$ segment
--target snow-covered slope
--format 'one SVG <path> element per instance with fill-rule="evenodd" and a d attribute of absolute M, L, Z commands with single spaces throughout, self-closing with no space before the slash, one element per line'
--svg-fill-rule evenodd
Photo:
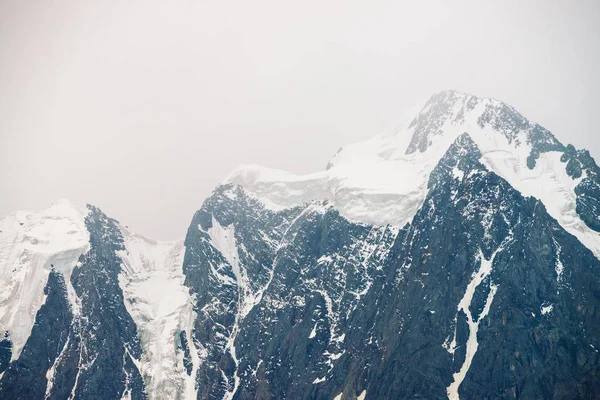
<path fill-rule="evenodd" d="M 193 346 L 191 330 L 195 316 L 192 305 L 193 303 L 187 287 L 183 285 L 185 278 L 182 271 L 184 251 L 183 240 L 168 242 L 156 241 L 131 232 L 126 228 L 122 227 L 126 250 L 122 252 L 123 266 L 120 282 L 125 298 L 125 305 L 137 325 L 143 353 L 139 367 L 147 386 L 147 391 L 150 399 L 179 398 L 183 392 L 186 398 L 196 398 L 196 390 L 194 386 L 194 375 L 187 375 L 182 362 L 184 355 L 179 343 L 181 331 L 187 338 L 187 342 Z M 194 371 L 199 362 L 197 352 L 194 348 L 191 353 Z"/>
<path fill-rule="evenodd" d="M 0 330 L 9 333 L 12 344 L 12 360 L 17 359 L 31 332 L 37 312 L 45 300 L 44 289 L 52 266 L 63 274 L 68 282 L 72 271 L 80 256 L 86 252 L 89 246 L 89 235 L 84 224 L 85 211 L 66 200 L 60 200 L 42 212 L 16 212 L 0 219 Z M 75 293 L 69 284 L 68 289 L 71 304 L 75 306 Z"/>
<path fill-rule="evenodd" d="M 325 171 L 301 176 L 257 166 L 240 166 L 224 182 L 239 184 L 271 209 L 283 209 L 318 199 L 328 199 L 347 219 L 370 224 L 403 226 L 412 219 L 426 196 L 429 177 L 432 170 L 458 136 L 466 131 L 481 151 L 484 165 L 505 179 L 526 196 L 534 196 L 543 202 L 552 216 L 600 257 L 600 235 L 588 227 L 576 213 L 575 187 L 584 177 L 573 179 L 566 174 L 566 165 L 559 160 L 565 148 L 548 130 L 528 120 L 511 107 L 497 100 L 477 97 L 452 91 L 445 91 L 433 96 L 418 113 L 396 128 L 361 142 L 345 146 L 333 157 Z"/>

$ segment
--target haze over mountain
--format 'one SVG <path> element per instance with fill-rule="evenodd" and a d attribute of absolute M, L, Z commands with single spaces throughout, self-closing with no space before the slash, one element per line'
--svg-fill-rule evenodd
<path fill-rule="evenodd" d="M 17 212 L 0 219 L 0 326 L 6 333 L 0 343 L 0 399 L 258 399 L 523 398 L 598 398 L 600 390 L 600 169 L 589 152 L 569 145 L 504 102 L 453 91 L 435 93 L 405 123 L 362 142 L 343 146 L 321 172 L 299 175 L 253 165 L 238 167 L 198 207 L 182 240 L 162 242 L 141 236 L 92 205 L 82 208 L 62 199 L 40 213 Z"/>
<path fill-rule="evenodd" d="M 38 1 L 4 0 L 0 2 L 0 188 L 0 216 L 19 209 L 40 210 L 63 196 L 78 204 L 92 203 L 145 236 L 173 240 L 181 236 L 198 204 L 238 164 L 259 164 L 300 174 L 321 171 L 341 144 L 361 141 L 394 125 L 404 109 L 425 101 L 432 93 L 449 88 L 503 100 L 555 133 L 560 140 L 600 155 L 596 123 L 600 85 L 598 74 L 600 55 L 600 2 L 592 0 L 565 2 L 540 0 L 489 2 L 469 0 L 454 4 L 439 0 L 424 2 L 393 1 L 329 3 L 311 0 L 293 4 L 276 1 L 231 2 L 177 1 Z"/>

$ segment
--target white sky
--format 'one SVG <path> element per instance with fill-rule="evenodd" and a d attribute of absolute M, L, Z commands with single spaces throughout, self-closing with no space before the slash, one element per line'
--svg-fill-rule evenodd
<path fill-rule="evenodd" d="M 409 105 L 447 88 L 501 99 L 552 131 L 561 141 L 589 149 L 600 158 L 600 138 L 597 117 L 599 106 L 600 2 L 594 1 L 390 1 L 250 1 L 56 1 L 0 0 L 0 216 L 21 209 L 40 210 L 63 196 L 81 205 L 93 203 L 137 232 L 160 239 L 184 237 L 191 217 L 214 187 L 239 163 L 255 163 L 302 173 L 321 170 L 340 145 L 369 137 L 390 126 Z"/>

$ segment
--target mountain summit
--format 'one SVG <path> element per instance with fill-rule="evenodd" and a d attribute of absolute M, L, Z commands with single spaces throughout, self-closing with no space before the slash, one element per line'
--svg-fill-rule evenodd
<path fill-rule="evenodd" d="M 92 205 L 83 210 L 63 200 L 39 213 L 19 212 L 0 219 L 0 322 L 5 333 L 0 342 L 0 399 L 264 399 L 523 398 L 600 398 L 600 170 L 589 152 L 563 145 L 548 131 L 502 102 L 447 90 L 433 96 L 406 124 L 359 143 L 344 146 L 321 172 L 300 176 L 255 165 L 239 167 L 201 204 L 182 241 L 158 242 L 134 233 Z"/>
<path fill-rule="evenodd" d="M 516 148 L 523 147 L 527 148 L 531 157 L 527 160 L 531 169 L 535 166 L 535 161 L 540 153 L 555 150 L 563 150 L 564 146 L 558 142 L 552 134 L 541 126 L 526 119 L 512 107 L 496 100 L 478 98 L 474 96 L 453 91 L 445 91 L 431 97 L 419 114 L 412 121 L 409 126 L 412 131 L 412 139 L 405 153 L 410 154 L 416 151 L 425 152 L 433 143 L 435 136 L 443 135 L 457 127 L 469 128 L 477 133 L 485 132 L 492 137 L 497 134 L 502 134 L 508 143 Z"/>

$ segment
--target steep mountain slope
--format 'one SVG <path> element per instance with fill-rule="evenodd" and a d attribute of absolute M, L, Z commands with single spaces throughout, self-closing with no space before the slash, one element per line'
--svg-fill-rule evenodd
<path fill-rule="evenodd" d="M 457 397 L 594 397 L 598 381 L 598 340 L 599 262 L 595 255 L 552 218 L 539 200 L 525 197 L 481 162 L 483 155 L 468 134 L 460 135 L 435 167 L 427 183 L 428 194 L 412 221 L 401 230 L 391 227 L 378 227 L 347 221 L 331 204 L 317 201 L 304 206 L 285 233 L 275 251 L 275 277 L 263 294 L 263 300 L 237 326 L 236 345 L 236 398 L 332 398 L 342 393 L 343 398 L 355 398 L 364 392 L 368 398 Z M 240 189 L 225 185 L 214 193 L 211 201 L 230 212 L 236 208 L 226 199 L 239 198 Z M 232 380 L 227 374 L 202 383 L 200 387 L 217 388 Z M 223 394 L 210 389 L 200 398 L 221 398 Z M 233 230 L 246 216 L 237 215 L 229 229 Z M 237 247 L 248 249 L 240 235 Z M 238 196 L 226 195 L 237 190 Z"/>
<path fill-rule="evenodd" d="M 14 360 L 18 358 L 31 332 L 35 319 L 35 314 L 45 300 L 44 288 L 53 265 L 68 280 L 80 256 L 89 250 L 89 235 L 84 222 L 85 212 L 66 200 L 60 200 L 47 209 L 39 213 L 17 212 L 0 219 L 0 329 L 9 333 L 12 352 L 10 359 Z M 68 290 L 70 302 L 74 297 L 74 290 L 70 284 Z"/>
<path fill-rule="evenodd" d="M 460 138 L 432 173 L 429 195 L 402 239 L 394 248 L 394 258 L 389 260 L 386 278 L 377 282 L 364 304 L 377 304 L 378 314 L 369 326 L 360 318 L 352 324 L 359 327 L 372 326 L 380 342 L 385 344 L 374 359 L 384 361 L 371 368 L 358 362 L 357 370 L 368 369 L 363 388 L 374 398 L 406 397 L 448 398 L 519 398 L 588 397 L 596 390 L 598 363 L 595 311 L 598 298 L 598 260 L 549 216 L 540 201 L 524 198 L 502 179 L 479 163 L 478 149 L 465 135 Z M 570 248 L 568 255 L 560 250 Z"/>
<path fill-rule="evenodd" d="M 342 147 L 322 172 L 300 176 L 256 166 L 240 167 L 218 186 L 193 217 L 184 241 L 158 242 L 135 234 L 91 205 L 83 211 L 63 200 L 42 213 L 17 213 L 0 220 L 0 321 L 6 334 L 0 341 L 0 398 L 14 399 L 164 399 L 269 399 L 510 398 L 600 398 L 600 213 L 600 170 L 589 153 L 561 144 L 552 134 L 499 101 L 448 91 L 433 96 L 420 111 L 403 125 L 361 143 Z"/>

